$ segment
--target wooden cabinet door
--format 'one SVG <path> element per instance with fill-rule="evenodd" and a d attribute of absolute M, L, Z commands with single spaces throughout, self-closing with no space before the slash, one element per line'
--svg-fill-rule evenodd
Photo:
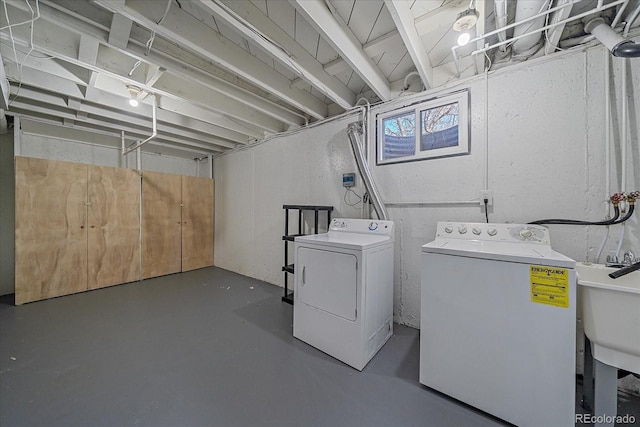
<path fill-rule="evenodd" d="M 213 179 L 184 176 L 182 177 L 182 271 L 187 271 L 213 265 L 213 235 L 214 225 L 213 221 L 214 197 Z"/>
<path fill-rule="evenodd" d="M 87 240 L 86 219 L 87 165 L 23 157 L 16 157 L 15 164 L 16 179 L 15 184 L 15 301 L 17 305 L 24 303 L 87 290 Z"/>
<path fill-rule="evenodd" d="M 146 171 L 143 174 L 142 187 L 142 278 L 148 278 L 169 274 L 181 271 L 181 176 Z"/>
<path fill-rule="evenodd" d="M 88 288 L 93 289 L 140 280 L 140 177 L 138 172 L 130 169 L 94 166 L 88 166 Z"/>

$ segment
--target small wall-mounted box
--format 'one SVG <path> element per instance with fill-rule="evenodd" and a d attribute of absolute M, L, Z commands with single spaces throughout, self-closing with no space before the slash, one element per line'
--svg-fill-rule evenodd
<path fill-rule="evenodd" d="M 343 187 L 349 188 L 355 186 L 355 173 L 345 173 L 344 175 L 343 173 L 342 183 Z"/>

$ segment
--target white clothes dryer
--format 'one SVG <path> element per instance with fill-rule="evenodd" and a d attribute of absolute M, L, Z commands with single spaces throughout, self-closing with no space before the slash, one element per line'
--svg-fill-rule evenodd
<path fill-rule="evenodd" d="M 295 242 L 294 316 L 293 333 L 295 337 L 361 371 L 393 333 L 393 279 L 394 257 L 394 224 L 390 221 L 353 219 L 333 219 L 327 233 L 296 237 Z"/>

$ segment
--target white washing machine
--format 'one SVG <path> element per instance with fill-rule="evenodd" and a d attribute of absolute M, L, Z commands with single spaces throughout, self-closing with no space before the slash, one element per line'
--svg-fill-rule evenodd
<path fill-rule="evenodd" d="M 541 226 L 531 225 L 438 222 L 436 240 L 422 247 L 421 302 L 420 383 L 518 426 L 533 426 L 573 427 L 575 422 L 575 381 L 576 291 L 575 261 L 551 249 L 548 230 Z"/>
<path fill-rule="evenodd" d="M 361 371 L 393 333 L 393 279 L 394 257 L 394 222 L 356 219 L 333 219 L 327 233 L 295 238 L 294 322 L 292 331 L 295 337 Z"/>

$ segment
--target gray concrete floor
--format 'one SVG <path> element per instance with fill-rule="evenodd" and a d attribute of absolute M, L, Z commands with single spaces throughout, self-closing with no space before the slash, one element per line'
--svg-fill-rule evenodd
<path fill-rule="evenodd" d="M 292 337 L 292 306 L 280 301 L 281 288 L 217 268 L 208 268 L 14 307 L 12 295 L 0 298 L 0 427 L 40 426 L 154 426 L 243 426 L 313 427 L 318 426 L 500 426 L 500 421 L 420 385 L 418 381 L 419 357 L 419 335 L 416 329 L 395 325 L 394 335 L 361 373 Z"/>

